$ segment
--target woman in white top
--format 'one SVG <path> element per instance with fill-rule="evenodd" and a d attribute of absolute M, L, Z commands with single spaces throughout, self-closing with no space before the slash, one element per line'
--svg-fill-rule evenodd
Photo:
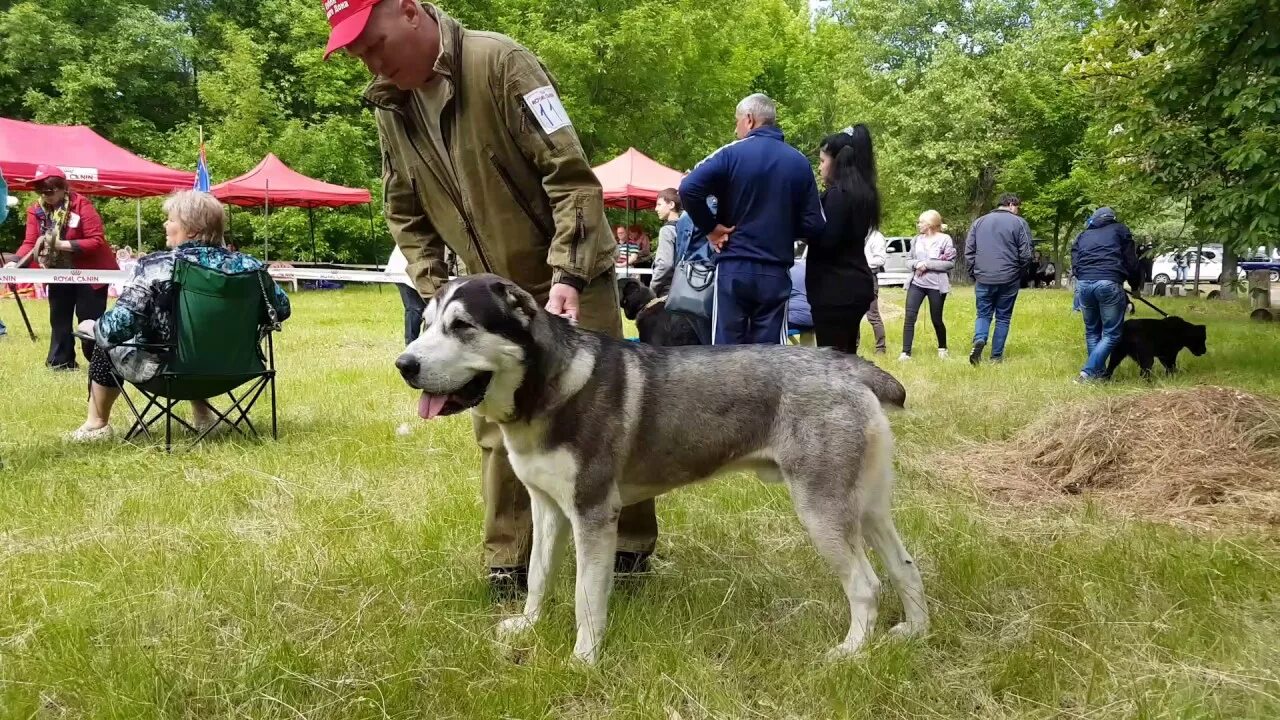
<path fill-rule="evenodd" d="M 920 307 L 928 297 L 931 320 L 937 336 L 939 357 L 944 358 L 948 357 L 946 327 L 943 318 L 945 299 L 950 290 L 949 272 L 954 266 L 956 251 L 951 237 L 942 231 L 942 217 L 936 210 L 927 210 L 918 218 L 917 227 L 919 233 L 913 240 L 910 264 L 914 274 L 908 284 L 903 346 L 900 360 L 909 360 L 911 356 L 914 334 Z"/>

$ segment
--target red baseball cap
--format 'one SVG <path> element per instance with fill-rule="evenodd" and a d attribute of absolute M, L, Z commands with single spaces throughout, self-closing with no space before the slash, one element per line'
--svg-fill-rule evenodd
<path fill-rule="evenodd" d="M 65 173 L 56 165 L 42 164 L 37 166 L 36 170 L 31 182 L 33 185 L 50 178 L 58 178 L 66 181 Z"/>
<path fill-rule="evenodd" d="M 331 30 L 324 54 L 326 61 L 332 53 L 349 45 L 363 32 L 371 13 L 380 0 L 325 0 L 324 6 Z"/>

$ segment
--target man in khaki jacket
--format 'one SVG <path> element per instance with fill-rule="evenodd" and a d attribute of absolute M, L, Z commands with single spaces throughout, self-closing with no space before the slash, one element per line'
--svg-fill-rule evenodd
<path fill-rule="evenodd" d="M 386 219 L 394 239 L 408 260 L 407 273 L 426 299 L 448 278 L 444 250 L 449 246 L 472 272 L 491 272 L 512 280 L 546 304 L 547 311 L 568 317 L 582 327 L 621 336 L 614 270 L 615 245 L 605 216 L 602 191 L 545 68 L 533 54 L 504 35 L 468 30 L 436 7 L 413 0 L 327 0 L 324 5 L 332 28 L 325 56 L 341 48 L 362 61 L 375 77 L 364 97 L 374 108 L 381 146 Z M 476 438 L 481 447 L 486 545 L 491 582 L 500 595 L 523 589 L 531 540 L 529 497 L 511 470 L 498 426 L 473 415 Z M 617 569 L 622 572 L 645 570 L 658 531 L 652 502 L 625 508 L 620 519 Z"/>

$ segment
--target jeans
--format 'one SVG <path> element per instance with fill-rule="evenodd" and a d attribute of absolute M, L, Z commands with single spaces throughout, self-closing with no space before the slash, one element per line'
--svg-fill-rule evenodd
<path fill-rule="evenodd" d="M 977 283 L 975 290 L 977 315 L 973 343 L 974 345 L 987 343 L 993 316 L 995 321 L 995 330 L 992 345 L 991 356 L 992 360 L 1002 358 L 1007 339 L 1015 304 L 1019 293 L 1019 282 L 1016 280 L 1005 284 L 995 285 Z"/>
<path fill-rule="evenodd" d="M 1088 356 L 1083 372 L 1090 378 L 1100 378 L 1106 376 L 1106 365 L 1112 350 L 1120 340 L 1128 300 L 1120 284 L 1109 280 L 1092 280 L 1077 282 L 1076 296 L 1081 308 L 1084 320 L 1086 345 Z"/>

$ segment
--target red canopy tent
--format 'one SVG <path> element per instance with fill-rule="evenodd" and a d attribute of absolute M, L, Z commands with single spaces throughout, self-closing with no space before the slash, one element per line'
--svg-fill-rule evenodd
<path fill-rule="evenodd" d="M 149 161 L 113 144 L 86 126 L 53 126 L 0 118 L 0 168 L 12 188 L 19 190 L 30 190 L 36 167 L 41 164 L 54 164 L 62 169 L 77 191 L 88 195 L 135 198 L 163 195 L 175 190 L 192 188 L 195 174 L 170 168 Z"/>
<path fill-rule="evenodd" d="M 256 167 L 241 176 L 213 186 L 209 191 L 222 202 L 243 207 L 264 206 L 268 215 L 271 205 L 307 208 L 314 261 L 315 247 L 313 210 L 317 207 L 335 208 L 345 206 L 371 203 L 372 195 L 367 189 L 350 188 L 313 179 L 291 169 L 270 152 Z M 264 261 L 268 251 L 264 244 Z M 370 217 L 372 233 L 372 207 Z"/>
<path fill-rule="evenodd" d="M 684 174 L 663 165 L 632 147 L 612 160 L 592 169 L 603 187 L 605 204 L 610 207 L 632 210 L 654 208 L 659 191 L 668 188 L 678 188 Z"/>

